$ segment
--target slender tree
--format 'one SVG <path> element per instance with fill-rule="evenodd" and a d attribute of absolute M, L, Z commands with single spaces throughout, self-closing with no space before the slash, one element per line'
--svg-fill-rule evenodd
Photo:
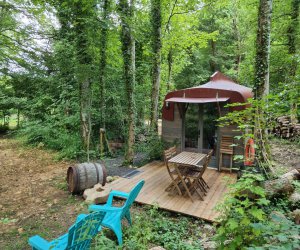
<path fill-rule="evenodd" d="M 256 51 L 255 74 L 255 98 L 260 99 L 264 96 L 269 93 L 269 68 L 270 46 L 270 35 L 271 27 L 272 5 L 272 0 L 260 0 L 259 6 L 258 21 L 257 37 L 256 44 Z"/>
<path fill-rule="evenodd" d="M 298 26 L 299 28 L 299 12 L 300 0 L 292 0 L 291 5 L 291 21 L 287 31 L 288 45 L 288 52 L 291 58 L 290 72 L 289 73 L 288 79 L 292 85 L 296 85 L 292 88 L 295 89 L 297 83 L 295 78 L 296 76 L 297 68 L 298 64 L 297 59 L 297 41 L 296 43 L 298 33 L 299 31 Z M 291 106 L 291 118 L 293 122 L 296 122 L 297 104 L 296 100 L 295 102 L 294 99 L 296 98 L 290 98 L 292 99 Z"/>
<path fill-rule="evenodd" d="M 106 114 L 105 116 L 106 97 L 105 92 L 106 94 L 106 85 L 105 81 L 106 67 L 107 62 L 106 53 L 107 48 L 108 30 L 108 26 L 110 10 L 111 0 L 104 0 L 103 3 L 103 15 L 101 23 L 101 28 L 100 49 L 100 66 L 99 71 L 100 77 L 99 81 L 100 89 L 100 104 L 101 122 L 100 120 L 101 127 L 105 128 L 105 120 Z"/>
<path fill-rule="evenodd" d="M 167 85 L 167 92 L 169 92 L 171 88 L 172 77 L 172 73 L 173 59 L 173 49 L 171 48 L 170 47 L 167 58 L 168 64 L 168 70 Z"/>
<path fill-rule="evenodd" d="M 85 150 L 89 151 L 90 140 L 91 132 L 91 70 L 92 58 L 89 52 L 89 38 L 91 22 L 90 21 L 94 14 L 93 0 L 85 1 L 81 0 L 74 3 L 73 7 L 74 21 L 75 27 L 74 25 L 75 36 L 76 38 L 75 45 L 77 57 L 78 62 L 76 75 L 79 83 L 80 109 L 81 132 L 81 136 L 83 144 Z"/>
<path fill-rule="evenodd" d="M 127 1 L 129 0 L 120 0 L 121 24 L 122 29 L 121 30 L 122 52 L 123 56 L 124 66 L 125 93 L 127 98 L 127 115 L 128 113 L 127 122 L 127 145 L 125 155 L 125 163 L 130 165 L 133 161 L 134 155 L 134 146 L 135 136 L 134 132 L 135 128 L 134 118 L 135 118 L 134 96 L 135 76 L 135 40 L 133 34 L 133 27 L 132 27 L 134 20 L 134 9 L 135 1 L 133 0 Z"/>
<path fill-rule="evenodd" d="M 161 49 L 162 45 L 161 38 L 161 24 L 162 20 L 161 13 L 161 0 L 151 0 L 151 12 L 152 34 L 152 51 L 153 55 L 152 70 L 152 83 L 151 106 L 151 113 L 150 122 L 152 128 L 157 129 L 158 110 L 159 92 L 160 85 L 161 63 Z"/>
<path fill-rule="evenodd" d="M 258 16 L 258 24 L 256 46 L 256 53 L 255 76 L 255 98 L 259 100 L 263 99 L 269 92 L 269 68 L 270 46 L 271 17 L 272 15 L 272 0 L 260 0 Z M 258 147 L 258 160 L 260 165 L 263 162 L 269 163 L 270 155 L 269 149 L 268 142 L 267 132 L 264 126 L 266 118 L 262 105 L 257 105 L 257 113 L 255 123 L 255 130 L 254 132 Z"/>

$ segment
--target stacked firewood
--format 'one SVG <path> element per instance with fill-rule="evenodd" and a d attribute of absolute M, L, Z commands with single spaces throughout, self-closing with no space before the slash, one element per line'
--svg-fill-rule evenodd
<path fill-rule="evenodd" d="M 287 139 L 290 139 L 300 136 L 300 124 L 296 121 L 292 121 L 290 116 L 281 116 L 276 119 L 276 124 L 274 129 L 273 132 L 276 136 Z"/>

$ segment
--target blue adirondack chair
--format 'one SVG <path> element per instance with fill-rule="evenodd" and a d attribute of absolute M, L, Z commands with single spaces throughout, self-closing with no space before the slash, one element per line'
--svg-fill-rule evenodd
<path fill-rule="evenodd" d="M 31 246 L 33 250 L 67 250 L 65 249 L 72 250 L 84 250 L 89 249 L 91 242 L 93 238 L 101 229 L 101 223 L 105 216 L 106 212 L 100 211 L 96 213 L 86 214 L 80 214 L 77 218 L 76 222 L 69 229 L 67 233 L 54 240 L 49 242 L 44 239 L 38 235 L 32 236 L 34 237 L 29 238 L 28 242 L 30 246 Z"/>
<path fill-rule="evenodd" d="M 112 190 L 110 193 L 106 205 L 89 205 L 89 211 L 94 212 L 101 211 L 105 211 L 107 212 L 101 225 L 109 228 L 116 234 L 118 241 L 119 245 L 122 245 L 123 241 L 122 240 L 122 227 L 121 222 L 123 218 L 126 218 L 130 225 L 132 224 L 130 212 L 130 208 L 132 204 L 138 195 L 145 182 L 143 179 L 136 184 L 136 186 L 128 193 Z M 126 199 L 126 201 L 122 207 L 114 207 L 112 203 L 114 197 L 121 197 Z"/>

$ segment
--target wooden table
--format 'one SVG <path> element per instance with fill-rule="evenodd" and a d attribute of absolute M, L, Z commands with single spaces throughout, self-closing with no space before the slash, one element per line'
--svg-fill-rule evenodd
<path fill-rule="evenodd" d="M 191 199 L 193 202 L 193 199 L 189 189 L 188 188 L 184 180 L 184 175 L 183 177 L 178 167 L 179 166 L 193 167 L 198 166 L 201 161 L 206 157 L 206 154 L 200 153 L 190 152 L 184 151 L 171 158 L 168 162 L 170 163 L 174 163 L 177 174 L 179 177 L 188 195 Z"/>
<path fill-rule="evenodd" d="M 206 156 L 206 154 L 200 153 L 191 152 L 183 151 L 169 160 L 168 162 L 182 165 L 189 166 L 195 166 L 199 164 Z"/>

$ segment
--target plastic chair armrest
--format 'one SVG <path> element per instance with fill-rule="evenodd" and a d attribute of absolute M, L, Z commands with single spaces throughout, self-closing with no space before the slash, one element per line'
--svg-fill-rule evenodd
<path fill-rule="evenodd" d="M 77 223 L 87 216 L 87 214 L 79 214 L 76 219 L 76 223 Z"/>
<path fill-rule="evenodd" d="M 101 211 L 106 212 L 116 212 L 121 210 L 123 208 L 119 207 L 112 207 L 97 205 L 91 205 L 88 207 L 88 211 L 91 212 L 97 212 Z"/>
<path fill-rule="evenodd" d="M 126 198 L 126 200 L 129 196 L 129 194 L 128 193 L 114 190 L 112 190 L 109 195 L 107 202 L 107 204 L 111 206 L 112 204 L 114 196 L 115 197 L 119 197 Z"/>
<path fill-rule="evenodd" d="M 34 236 L 29 238 L 28 242 L 30 246 L 31 246 L 35 249 L 40 250 L 48 250 L 50 247 L 50 243 L 38 235 L 36 235 Z"/>

